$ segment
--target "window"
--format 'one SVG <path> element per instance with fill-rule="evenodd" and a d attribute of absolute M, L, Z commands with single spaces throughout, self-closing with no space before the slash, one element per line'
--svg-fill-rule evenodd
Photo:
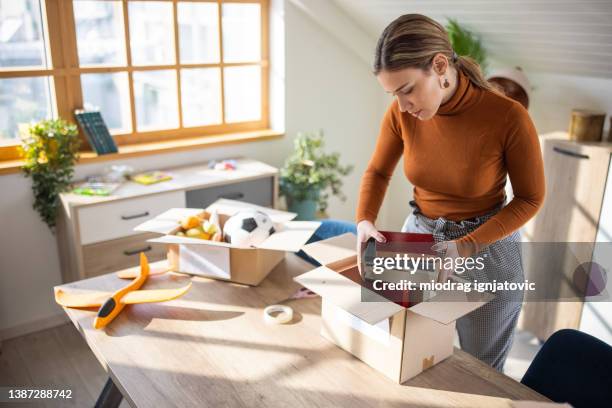
<path fill-rule="evenodd" d="M 267 91 L 268 75 L 267 22 L 268 0 L 84 0 L 62 1 L 27 0 L 0 0 L 0 158 L 16 158 L 20 128 L 34 121 L 59 116 L 74 122 L 73 111 L 82 108 L 100 110 L 118 145 L 263 129 L 268 127 Z"/>
<path fill-rule="evenodd" d="M 11 0 L 0 0 L 0 66 L 11 75 L 3 76 L 0 80 L 0 147 L 13 145 L 20 140 L 16 139 L 21 124 L 46 118 L 53 116 L 52 85 L 52 77 L 48 68 L 49 59 L 45 42 L 43 26 L 43 14 L 38 0 L 15 1 Z"/>

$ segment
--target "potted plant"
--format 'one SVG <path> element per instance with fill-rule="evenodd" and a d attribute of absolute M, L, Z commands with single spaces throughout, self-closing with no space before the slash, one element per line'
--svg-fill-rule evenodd
<path fill-rule="evenodd" d="M 327 208 L 330 195 L 338 196 L 343 202 L 347 199 L 341 190 L 342 184 L 342 177 L 348 175 L 353 169 L 353 165 L 341 166 L 339 160 L 339 153 L 326 154 L 323 150 L 324 143 L 323 134 L 320 130 L 318 133 L 299 133 L 294 142 L 294 152 L 289 156 L 280 172 L 280 194 L 285 197 L 289 211 L 298 213 L 297 220 L 310 220 L 315 218 L 317 211 L 324 212 Z"/>
<path fill-rule="evenodd" d="M 44 120 L 29 127 L 27 135 L 23 137 L 22 146 L 25 163 L 22 168 L 26 177 L 32 178 L 32 188 L 34 196 L 33 208 L 39 212 L 42 219 L 53 231 L 56 224 L 57 210 L 59 206 L 59 194 L 68 188 L 72 179 L 74 165 L 78 158 L 78 150 L 80 143 L 77 126 L 61 119 Z"/>
<path fill-rule="evenodd" d="M 449 19 L 446 27 L 453 50 L 460 56 L 467 56 L 473 58 L 480 66 L 483 73 L 487 71 L 487 53 L 479 37 L 471 31 L 459 24 L 457 20 L 453 19 Z"/>

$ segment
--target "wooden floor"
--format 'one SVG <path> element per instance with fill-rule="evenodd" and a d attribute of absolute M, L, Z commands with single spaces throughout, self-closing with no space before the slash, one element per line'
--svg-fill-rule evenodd
<path fill-rule="evenodd" d="M 8 405 L 16 408 L 29 407 L 92 407 L 104 385 L 108 376 L 71 322 L 60 326 L 4 341 L 0 343 L 0 386 L 30 386 L 49 389 L 72 389 L 73 400 L 63 401 L 45 401 L 34 404 L 19 403 Z M 506 364 L 506 374 L 520 379 L 539 347 L 527 344 L 531 335 L 518 333 Z M 128 408 L 129 404 L 124 400 L 119 408 Z"/>
<path fill-rule="evenodd" d="M 29 407 L 93 407 L 98 396 L 107 378 L 106 373 L 71 322 L 63 325 L 16 338 L 2 341 L 0 351 L 0 386 L 16 386 L 21 387 L 30 386 L 42 389 L 71 389 L 73 398 L 69 400 L 40 400 L 40 402 L 28 404 L 26 403 L 10 404 L 16 408 Z M 128 408 L 129 404 L 124 400 L 119 408 Z"/>

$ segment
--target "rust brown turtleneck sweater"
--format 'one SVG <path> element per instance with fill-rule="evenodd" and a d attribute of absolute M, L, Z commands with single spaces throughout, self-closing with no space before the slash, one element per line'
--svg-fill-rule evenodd
<path fill-rule="evenodd" d="M 489 212 L 505 201 L 506 176 L 509 175 L 515 197 L 499 212 L 474 231 L 458 240 L 459 253 L 463 256 L 473 255 L 483 247 L 508 235 L 519 228 L 535 215 L 544 200 L 545 186 L 542 158 L 537 133 L 528 113 L 519 103 L 490 91 L 474 86 L 465 75 L 460 72 L 456 91 L 450 99 L 439 107 L 437 114 L 431 120 L 421 121 L 407 113 L 401 113 L 396 100 L 390 105 L 383 119 L 375 150 L 362 178 L 356 217 L 357 222 L 364 220 L 375 222 L 392 174 L 400 157 L 404 154 L 404 174 L 414 186 L 414 199 L 424 215 L 434 219 L 441 217 L 455 221 L 472 218 Z"/>

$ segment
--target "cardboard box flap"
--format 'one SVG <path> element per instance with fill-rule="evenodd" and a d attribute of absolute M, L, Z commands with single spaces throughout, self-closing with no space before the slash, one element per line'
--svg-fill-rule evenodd
<path fill-rule="evenodd" d="M 307 245 L 302 248 L 303 251 L 323 265 L 328 265 L 332 263 L 346 259 L 357 255 L 356 249 L 357 237 L 352 233 L 347 233 L 327 239 L 318 241 Z"/>
<path fill-rule="evenodd" d="M 168 234 L 175 230 L 179 225 L 180 220 L 187 217 L 204 213 L 204 209 L 200 208 L 172 208 L 167 211 L 165 211 L 154 218 L 136 226 L 133 231 L 156 232 L 159 234 Z"/>
<path fill-rule="evenodd" d="M 462 291 L 438 291 L 434 297 L 427 301 L 418 304 L 409 308 L 408 310 L 443 324 L 448 324 L 482 306 L 489 301 L 494 298 L 493 294 L 472 292 L 467 293 Z"/>
<path fill-rule="evenodd" d="M 133 229 L 136 231 L 151 232 L 163 234 L 168 234 L 175 230 L 179 225 L 180 220 L 186 217 L 200 214 L 204 212 L 204 209 L 188 208 L 172 208 L 157 216 L 137 226 Z"/>
<path fill-rule="evenodd" d="M 166 235 L 160 237 L 154 238 L 147 240 L 147 242 L 167 244 L 182 244 L 201 245 L 205 245 L 223 247 L 232 248 L 236 247 L 226 242 L 221 242 L 196 238 L 192 238 L 184 236 L 170 235 Z M 253 249 L 255 248 L 244 247 L 240 249 Z"/>
<path fill-rule="evenodd" d="M 150 232 L 162 234 L 169 234 L 179 226 L 177 221 L 173 221 L 152 219 L 140 224 L 134 228 L 134 231 Z"/>
<path fill-rule="evenodd" d="M 284 224 L 281 229 L 270 235 L 267 239 L 257 246 L 258 248 L 294 252 L 298 252 L 322 223 L 314 221 L 289 221 Z"/>
<path fill-rule="evenodd" d="M 335 305 L 370 324 L 375 324 L 387 318 L 404 309 L 403 307 L 387 300 L 381 296 L 362 287 L 362 286 L 339 273 L 333 271 L 325 266 L 321 266 L 308 272 L 294 278 L 294 280 L 328 300 Z M 362 301 L 362 290 L 367 291 L 369 300 L 366 302 Z"/>
<path fill-rule="evenodd" d="M 231 216 L 242 210 L 257 210 L 269 215 L 273 223 L 284 223 L 290 221 L 298 215 L 295 213 L 278 210 L 240 201 L 227 199 L 219 199 L 206 208 L 206 211 L 211 212 L 216 209 L 221 213 L 227 214 Z"/>

